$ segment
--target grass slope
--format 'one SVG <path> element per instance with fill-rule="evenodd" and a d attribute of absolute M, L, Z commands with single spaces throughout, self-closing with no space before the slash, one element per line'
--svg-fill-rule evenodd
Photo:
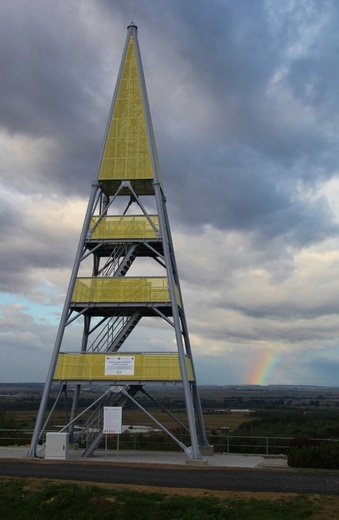
<path fill-rule="evenodd" d="M 117 486 L 109 486 L 89 485 L 30 479 L 0 478 L 0 508 L 2 520 L 35 520 L 39 519 L 78 520 L 110 519 L 119 520 L 181 520 L 232 520 L 247 519 L 268 520 L 337 519 L 339 514 L 339 497 L 330 497 L 267 494 L 260 495 L 217 493 L 198 493 L 194 490 L 185 490 L 154 492 L 142 489 L 134 490 Z"/>

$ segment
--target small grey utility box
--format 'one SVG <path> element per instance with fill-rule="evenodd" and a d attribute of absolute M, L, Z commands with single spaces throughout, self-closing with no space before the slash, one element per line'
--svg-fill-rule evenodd
<path fill-rule="evenodd" d="M 54 459 L 65 460 L 68 458 L 69 440 L 69 433 L 50 433 L 52 432 L 46 434 L 46 442 L 45 455 L 45 459 Z"/>

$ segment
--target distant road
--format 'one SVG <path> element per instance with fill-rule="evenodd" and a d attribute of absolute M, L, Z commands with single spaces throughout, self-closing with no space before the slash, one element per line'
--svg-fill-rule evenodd
<path fill-rule="evenodd" d="M 198 488 L 208 490 L 241 491 L 256 492 L 274 492 L 308 494 L 339 495 L 339 472 L 306 472 L 291 470 L 217 468 L 202 467 L 180 467 L 176 469 L 169 467 L 118 464 L 110 463 L 101 464 L 89 462 L 68 462 L 0 459 L 0 476 L 43 478 L 103 483 L 114 483 L 134 485 L 143 485 L 155 487 L 186 488 Z"/>

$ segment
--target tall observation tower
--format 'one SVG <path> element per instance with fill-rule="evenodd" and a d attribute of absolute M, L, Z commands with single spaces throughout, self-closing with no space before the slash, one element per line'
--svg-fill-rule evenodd
<path fill-rule="evenodd" d="M 149 108 L 137 35 L 137 28 L 133 23 L 129 26 L 108 122 L 97 180 L 93 184 L 47 377 L 28 456 L 35 457 L 42 453 L 42 440 L 53 412 L 60 398 L 64 396 L 66 404 L 72 391 L 72 403 L 60 432 L 68 432 L 71 437 L 80 431 L 84 447 L 83 457 L 89 456 L 95 451 L 103 437 L 103 411 L 106 406 L 122 406 L 131 401 L 149 416 L 194 460 L 202 459 L 200 446 L 208 446 L 204 425 L 178 274 Z M 187 429 L 190 439 L 190 446 L 186 446 L 170 431 L 152 416 L 151 411 L 135 397 L 141 392 L 154 404 L 151 389 L 157 384 L 174 384 L 183 389 L 188 421 L 177 424 Z M 102 386 L 102 395 L 85 410 L 79 411 L 79 400 L 85 386 Z M 148 332 L 152 352 L 145 352 L 137 348 L 138 331 Z M 50 410 L 50 396 L 53 383 L 60 383 L 60 391 Z M 170 352 L 159 339 L 163 331 L 170 346 L 176 344 L 175 352 Z M 154 347 L 159 340 L 159 350 Z M 143 321 L 147 327 L 139 327 Z"/>

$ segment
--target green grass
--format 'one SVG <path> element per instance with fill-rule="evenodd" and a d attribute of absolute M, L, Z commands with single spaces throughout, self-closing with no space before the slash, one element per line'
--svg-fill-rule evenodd
<path fill-rule="evenodd" d="M 252 520 L 298 520 L 316 518 L 328 518 L 320 515 L 322 506 L 329 497 L 318 497 L 316 503 L 311 497 L 303 496 L 269 499 L 226 498 L 209 494 L 198 496 L 153 493 L 127 490 L 102 488 L 98 486 L 67 483 L 59 483 L 54 481 L 27 479 L 4 478 L 0 480 L 0 508 L 2 520 L 35 520 L 40 519 L 57 520 L 91 520 L 95 519 L 134 520 L 237 520 L 241 519 Z"/>

